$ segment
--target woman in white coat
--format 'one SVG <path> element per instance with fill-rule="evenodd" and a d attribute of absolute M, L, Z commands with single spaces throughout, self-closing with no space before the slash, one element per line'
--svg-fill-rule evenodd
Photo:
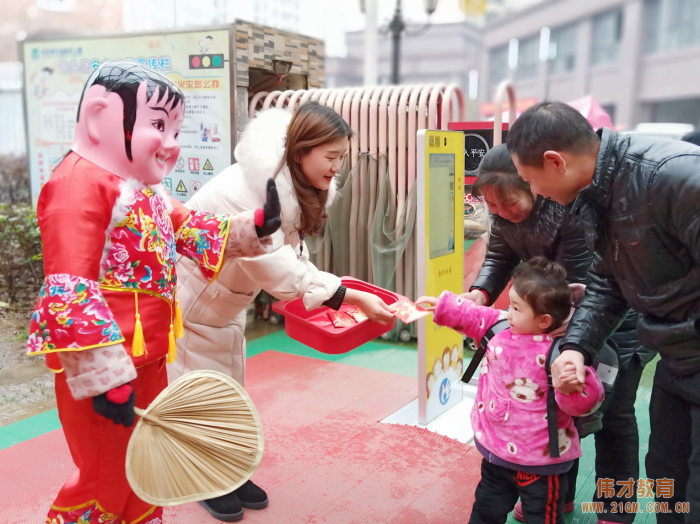
<path fill-rule="evenodd" d="M 262 112 L 250 122 L 235 150 L 237 163 L 223 171 L 204 186 L 186 205 L 194 210 L 205 209 L 215 214 L 247 211 L 261 207 L 266 199 L 266 182 L 271 178 L 275 179 L 281 206 L 282 227 L 273 236 L 273 252 L 253 258 L 236 258 L 224 264 L 217 279 L 209 284 L 195 265 L 183 257 L 177 262 L 178 293 L 186 336 L 178 340 L 177 360 L 167 368 L 170 381 L 192 370 L 216 370 L 231 376 L 243 386 L 245 377 L 245 338 L 246 308 L 262 289 L 280 300 L 293 300 L 301 297 L 308 310 L 325 305 L 337 309 L 344 303 L 357 305 L 373 320 L 385 323 L 393 318 L 388 307 L 378 296 L 345 288 L 337 276 L 318 270 L 309 260 L 304 238 L 321 230 L 325 223 L 325 209 L 336 197 L 336 175 L 341 168 L 348 150 L 352 131 L 344 120 L 331 108 L 311 102 L 300 107 L 294 115 L 278 108 Z M 243 518 L 243 508 L 259 509 L 267 506 L 268 500 L 264 491 L 249 481 L 231 494 L 201 503 L 215 518 L 230 522 Z"/>

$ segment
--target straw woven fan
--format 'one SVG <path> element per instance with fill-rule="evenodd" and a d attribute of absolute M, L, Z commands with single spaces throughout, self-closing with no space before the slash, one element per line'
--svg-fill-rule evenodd
<path fill-rule="evenodd" d="M 163 390 L 145 411 L 135 407 L 136 414 L 140 417 L 128 445 L 126 460 L 126 476 L 131 487 L 137 496 L 148 503 L 160 506 L 170 506 L 217 497 L 235 490 L 248 480 L 259 466 L 263 452 L 263 439 L 261 422 L 253 403 L 241 386 L 229 376 L 213 371 L 193 371 L 182 376 Z"/>

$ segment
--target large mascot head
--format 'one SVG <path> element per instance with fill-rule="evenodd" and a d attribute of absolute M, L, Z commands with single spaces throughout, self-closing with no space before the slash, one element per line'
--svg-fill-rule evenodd
<path fill-rule="evenodd" d="M 125 61 L 112 61 L 103 63 L 89 78 L 83 92 L 79 106 L 75 138 L 71 149 L 90 162 L 124 179 L 136 179 L 148 185 L 158 184 L 171 171 L 178 159 L 180 150 L 178 137 L 184 115 L 184 96 L 176 84 L 164 76 L 135 62 Z"/>

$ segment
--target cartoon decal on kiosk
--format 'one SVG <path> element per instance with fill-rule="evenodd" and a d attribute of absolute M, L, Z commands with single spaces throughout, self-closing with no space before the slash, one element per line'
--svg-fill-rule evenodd
<path fill-rule="evenodd" d="M 464 234 L 463 210 L 464 194 L 464 141 L 462 132 L 422 130 L 418 132 L 417 147 L 417 225 L 416 229 L 417 247 L 417 295 L 439 296 L 444 289 L 458 294 L 463 292 L 463 268 Z M 419 423 L 426 424 L 457 403 L 462 400 L 463 346 L 463 337 L 455 331 L 437 326 L 432 320 L 432 315 L 418 321 L 419 383 Z"/>

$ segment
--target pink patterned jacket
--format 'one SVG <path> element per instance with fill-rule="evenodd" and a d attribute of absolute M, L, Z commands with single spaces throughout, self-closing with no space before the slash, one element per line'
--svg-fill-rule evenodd
<path fill-rule="evenodd" d="M 547 400 L 548 384 L 545 362 L 553 340 L 549 335 L 515 335 L 509 328 L 497 334 L 488 344 L 486 354 L 481 364 L 476 402 L 471 414 L 471 421 L 476 440 L 486 449 L 503 460 L 525 466 L 543 466 L 569 461 L 581 456 L 579 439 L 572 416 L 581 416 L 598 409 L 604 398 L 603 387 L 593 368 L 587 367 L 585 392 L 566 395 L 555 391 L 558 408 L 557 422 L 560 458 L 550 458 L 547 413 Z M 481 306 L 446 291 L 441 295 L 434 317 L 434 323 L 451 328 L 477 340 L 481 339 L 492 325 L 505 316 L 505 312 Z"/>

